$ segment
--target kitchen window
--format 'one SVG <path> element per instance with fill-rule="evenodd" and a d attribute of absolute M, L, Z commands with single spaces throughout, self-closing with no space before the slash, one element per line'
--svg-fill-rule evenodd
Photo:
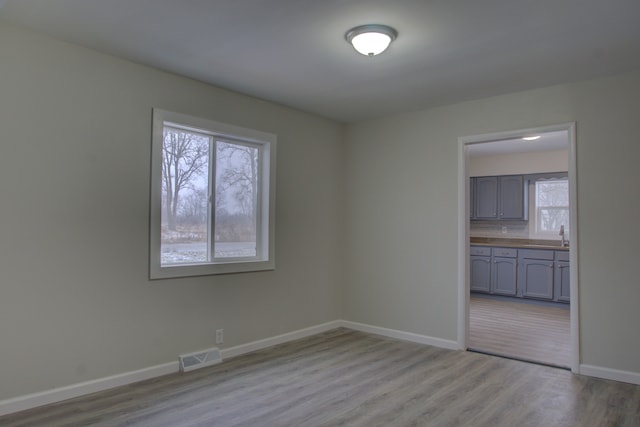
<path fill-rule="evenodd" d="M 162 110 L 154 109 L 153 116 L 151 183 L 150 260 L 150 275 L 152 279 L 242 272 L 274 269 L 275 163 L 276 135 Z"/>
<path fill-rule="evenodd" d="M 548 238 L 559 239 L 559 232 L 562 225 L 567 236 L 569 232 L 569 183 L 567 178 L 553 178 L 551 179 L 538 179 L 534 181 L 533 197 L 535 235 Z"/>

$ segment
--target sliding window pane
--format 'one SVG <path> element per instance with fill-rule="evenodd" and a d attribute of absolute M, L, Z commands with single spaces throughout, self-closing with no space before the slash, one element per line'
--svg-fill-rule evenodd
<path fill-rule="evenodd" d="M 192 264 L 209 261 L 208 251 L 209 219 L 209 181 L 208 177 L 210 137 L 181 129 L 168 127 L 164 127 L 162 157 L 162 201 L 161 224 L 161 265 Z"/>
<path fill-rule="evenodd" d="M 216 141 L 215 221 L 214 258 L 240 258 L 257 256 L 257 227 L 258 211 L 259 163 L 260 149 L 256 146 L 226 141 Z"/>

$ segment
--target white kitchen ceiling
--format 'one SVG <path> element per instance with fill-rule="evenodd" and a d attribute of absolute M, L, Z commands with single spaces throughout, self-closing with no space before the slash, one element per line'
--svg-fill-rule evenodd
<path fill-rule="evenodd" d="M 470 157 L 476 157 L 518 153 L 529 153 L 547 151 L 557 151 L 561 150 L 565 151 L 569 151 L 569 133 L 565 130 L 559 131 L 552 131 L 541 133 L 536 133 L 535 136 L 539 136 L 539 139 L 533 140 L 525 140 L 521 138 L 515 138 L 485 142 L 467 145 L 468 153 Z M 528 133 L 522 136 L 534 136 L 534 134 Z"/>
<path fill-rule="evenodd" d="M 57 38 L 233 90 L 344 122 L 351 122 L 505 93 L 603 76 L 640 68 L 640 0 L 241 0 L 0 0 L 0 21 L 46 33 Z M 394 27 L 399 34 L 386 53 L 372 58 L 359 55 L 344 39 L 345 32 L 356 25 L 378 23 Z"/>

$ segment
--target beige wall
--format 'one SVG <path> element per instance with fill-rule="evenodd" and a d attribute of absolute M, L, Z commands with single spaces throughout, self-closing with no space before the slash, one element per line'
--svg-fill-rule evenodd
<path fill-rule="evenodd" d="M 173 361 L 179 354 L 211 346 L 215 328 L 225 328 L 225 348 L 340 318 L 450 340 L 457 340 L 457 183 L 458 137 L 577 121 L 578 203 L 580 234 L 580 298 L 583 363 L 640 373 L 640 343 L 634 338 L 640 319 L 637 273 L 640 200 L 627 190 L 640 181 L 636 101 L 640 96 L 640 73 L 507 95 L 357 124 L 347 127 L 326 120 L 9 27 L 0 24 L 0 208 L 0 400 Z M 277 270 L 268 272 L 158 281 L 148 281 L 149 151 L 152 107 L 159 107 L 278 134 Z"/>
<path fill-rule="evenodd" d="M 470 157 L 467 164 L 469 172 L 469 176 L 484 176 L 518 174 L 527 174 L 549 172 L 568 171 L 568 150 L 554 150 L 548 151 L 522 153 L 510 153 L 491 155 Z"/>
<path fill-rule="evenodd" d="M 0 400 L 174 361 L 179 354 L 213 346 L 215 328 L 225 328 L 225 348 L 338 319 L 342 316 L 341 300 L 343 195 L 343 127 L 337 123 L 162 72 L 2 25 L 0 29 L 0 328 Z M 277 195 L 277 271 L 149 282 L 148 278 L 149 177 L 152 106 L 278 134 Z"/>
<path fill-rule="evenodd" d="M 577 121 L 577 171 L 579 236 L 580 316 L 582 363 L 599 367 L 640 373 L 640 343 L 637 339 L 637 326 L 640 322 L 638 274 L 637 263 L 640 258 L 640 228 L 636 226 L 640 211 L 640 201 L 634 189 L 640 178 L 637 160 L 640 156 L 640 138 L 638 134 L 638 100 L 640 96 L 640 72 L 614 77 L 511 94 L 361 123 L 349 126 L 347 132 L 347 261 L 345 297 L 346 316 L 349 320 L 456 341 L 457 295 L 458 137 L 537 127 Z"/>

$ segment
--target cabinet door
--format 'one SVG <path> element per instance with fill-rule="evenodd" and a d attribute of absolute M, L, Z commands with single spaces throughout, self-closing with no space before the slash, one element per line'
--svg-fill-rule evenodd
<path fill-rule="evenodd" d="M 528 206 L 523 175 L 518 175 L 514 176 L 499 176 L 499 191 L 500 195 L 499 200 L 499 218 L 504 219 L 518 219 L 522 220 L 527 219 Z"/>
<path fill-rule="evenodd" d="M 481 219 L 497 219 L 498 197 L 498 177 L 477 177 L 475 180 L 475 190 L 474 194 L 475 200 L 475 217 Z"/>
<path fill-rule="evenodd" d="M 473 219 L 475 218 L 475 178 L 470 178 L 469 183 L 470 207 L 469 205 L 470 213 L 470 218 Z"/>
<path fill-rule="evenodd" d="M 517 262 L 515 258 L 494 257 L 493 260 L 491 282 L 491 289 L 492 293 L 512 296 L 516 295 L 516 280 Z"/>
<path fill-rule="evenodd" d="M 470 258 L 470 289 L 473 291 L 486 292 L 490 292 L 491 262 L 490 264 L 491 257 L 487 256 L 476 256 L 472 255 Z"/>
<path fill-rule="evenodd" d="M 521 259 L 519 264 L 518 283 L 522 290 L 522 297 L 545 299 L 553 300 L 553 278 L 554 268 L 553 261 L 549 260 L 525 259 Z"/>
<path fill-rule="evenodd" d="M 562 302 L 570 302 L 570 265 L 568 261 L 555 261 L 554 280 L 554 284 L 555 300 Z"/>

